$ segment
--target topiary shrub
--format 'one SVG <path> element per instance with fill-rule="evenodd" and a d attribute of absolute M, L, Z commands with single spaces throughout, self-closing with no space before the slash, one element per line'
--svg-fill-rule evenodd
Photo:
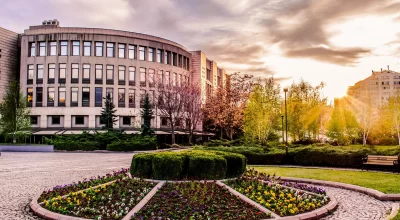
<path fill-rule="evenodd" d="M 138 176 L 144 178 L 151 178 L 152 176 L 152 161 L 155 154 L 137 154 L 133 157 L 130 170 L 132 176 Z"/>
<path fill-rule="evenodd" d="M 230 153 L 218 151 L 215 151 L 216 154 L 222 156 L 226 160 L 227 164 L 227 168 L 226 177 L 229 178 L 235 177 L 239 176 L 244 173 L 246 168 L 247 162 L 247 158 L 243 155 L 235 153 Z"/>
<path fill-rule="evenodd" d="M 172 180 L 180 179 L 182 175 L 183 171 L 183 168 L 185 157 L 179 154 L 171 153 L 161 153 L 155 155 L 152 161 L 152 170 L 153 178 L 157 179 Z"/>
<path fill-rule="evenodd" d="M 225 178 L 227 169 L 227 162 L 223 157 L 215 155 L 207 154 L 202 155 L 198 153 L 193 153 L 191 154 L 187 154 L 188 162 L 187 177 L 197 179 L 212 179 Z"/>

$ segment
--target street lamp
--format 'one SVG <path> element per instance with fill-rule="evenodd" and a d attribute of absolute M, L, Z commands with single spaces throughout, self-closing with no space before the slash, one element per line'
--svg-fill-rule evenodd
<path fill-rule="evenodd" d="M 288 88 L 284 88 L 284 90 L 283 90 L 285 94 L 285 114 L 286 130 L 286 139 L 285 137 L 286 141 L 286 157 L 288 154 L 288 130 L 287 115 L 287 105 L 286 101 L 287 103 L 286 99 L 287 100 L 286 96 L 287 98 L 286 93 L 288 92 Z"/>
<path fill-rule="evenodd" d="M 284 115 L 281 115 L 282 123 L 282 143 L 285 143 L 284 130 Z"/>

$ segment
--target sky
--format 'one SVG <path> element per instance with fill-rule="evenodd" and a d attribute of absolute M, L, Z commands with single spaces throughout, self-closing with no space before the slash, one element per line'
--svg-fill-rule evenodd
<path fill-rule="evenodd" d="M 31 25 L 40 25 L 43 20 L 58 19 L 61 27 L 86 27 L 116 29 L 148 34 L 168 39 L 181 44 L 190 50 L 203 50 L 208 58 L 217 62 L 220 67 L 225 69 L 230 73 L 239 72 L 261 78 L 274 77 L 284 87 L 303 79 L 316 86 L 321 82 L 327 83 L 323 93 L 331 100 L 335 97 L 343 97 L 346 93 L 347 87 L 369 76 L 372 70 L 378 71 L 382 68 L 400 72 L 400 0 L 190 0 L 24 0 L 1 0 L 0 15 L 0 27 L 21 33 Z"/>

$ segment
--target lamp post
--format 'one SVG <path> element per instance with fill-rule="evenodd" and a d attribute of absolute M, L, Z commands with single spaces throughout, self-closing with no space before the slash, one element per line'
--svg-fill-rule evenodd
<path fill-rule="evenodd" d="M 282 143 L 285 143 L 284 130 L 284 115 L 281 115 L 282 125 Z"/>
<path fill-rule="evenodd" d="M 283 90 L 285 94 L 285 115 L 286 131 L 286 135 L 285 133 L 286 137 L 285 139 L 286 143 L 285 141 L 286 145 L 286 157 L 288 154 L 288 130 L 287 115 L 287 105 L 286 101 L 287 103 L 286 99 L 287 100 L 286 96 L 287 98 L 286 93 L 288 92 L 288 88 L 284 88 L 284 90 Z"/>

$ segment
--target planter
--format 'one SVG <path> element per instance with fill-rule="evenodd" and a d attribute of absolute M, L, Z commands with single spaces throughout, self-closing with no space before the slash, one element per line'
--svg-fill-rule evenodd
<path fill-rule="evenodd" d="M 0 152 L 54 152 L 54 146 L 52 145 L 0 145 Z"/>

